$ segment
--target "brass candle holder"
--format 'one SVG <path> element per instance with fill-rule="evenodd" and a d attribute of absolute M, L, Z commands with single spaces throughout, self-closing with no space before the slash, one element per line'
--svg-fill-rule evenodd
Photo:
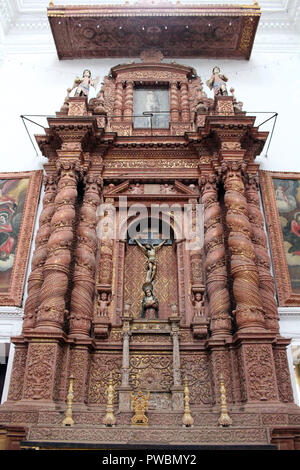
<path fill-rule="evenodd" d="M 116 423 L 116 419 L 114 415 L 114 409 L 113 405 L 114 399 L 115 389 L 113 385 L 112 373 L 110 374 L 109 383 L 106 391 L 107 397 L 106 415 L 103 419 L 103 421 L 104 425 L 110 427 L 110 426 L 114 426 Z"/>
<path fill-rule="evenodd" d="M 224 382 L 224 379 L 222 374 L 220 374 L 220 397 L 221 409 L 221 413 L 220 417 L 218 421 L 219 426 L 221 426 L 226 427 L 231 425 L 232 421 L 228 414 L 226 398 L 226 390 Z"/>
<path fill-rule="evenodd" d="M 189 401 L 190 403 L 190 393 L 188 385 L 188 381 L 187 377 L 184 377 L 184 414 L 182 420 L 183 426 L 188 427 L 189 427 L 193 426 L 194 422 L 194 420 L 191 414 L 190 406 Z"/>
<path fill-rule="evenodd" d="M 67 398 L 67 408 L 65 413 L 65 417 L 61 424 L 64 426 L 72 426 L 75 424 L 73 419 L 72 416 L 72 406 L 74 395 L 73 388 L 74 378 L 72 374 L 69 378 L 69 388 Z"/>

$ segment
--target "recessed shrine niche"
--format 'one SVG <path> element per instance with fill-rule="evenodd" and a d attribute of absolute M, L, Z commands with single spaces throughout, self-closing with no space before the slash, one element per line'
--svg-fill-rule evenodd
<path fill-rule="evenodd" d="M 169 129 L 169 125 L 170 121 L 169 116 L 170 111 L 169 100 L 169 89 L 168 85 L 164 86 L 145 86 L 136 84 L 134 88 L 134 110 L 133 108 L 134 118 L 133 125 L 134 129 L 143 128 L 150 128 Z"/>
<path fill-rule="evenodd" d="M 117 132 L 119 136 L 176 135 L 182 135 L 186 132 L 195 130 L 197 124 L 204 125 L 203 114 L 213 108 L 213 100 L 207 97 L 203 89 L 203 83 L 194 69 L 174 62 L 162 62 L 163 56 L 160 51 L 152 49 L 141 53 L 141 62 L 132 62 L 118 65 L 112 68 L 109 74 L 104 79 L 103 85 L 96 98 L 90 100 L 88 108 L 93 113 L 99 115 L 98 125 L 109 131 Z"/>
<path fill-rule="evenodd" d="M 172 312 L 171 305 L 178 306 L 177 254 L 174 231 L 164 220 L 154 219 L 139 220 L 136 225 L 134 221 L 130 224 L 127 234 L 124 269 L 124 295 L 125 301 L 131 305 L 131 310 L 133 318 L 143 318 L 151 320 L 160 319 L 167 320 Z M 131 238 L 131 234 L 137 230 L 137 238 Z M 147 292 L 149 293 L 149 300 L 147 299 Z M 152 225 L 156 225 L 155 229 Z"/>

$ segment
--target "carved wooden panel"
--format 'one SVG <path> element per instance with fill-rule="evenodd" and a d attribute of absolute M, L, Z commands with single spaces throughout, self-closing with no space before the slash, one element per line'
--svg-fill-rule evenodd
<path fill-rule="evenodd" d="M 157 270 L 154 282 L 154 294 L 157 298 L 159 302 L 159 318 L 164 319 L 168 318 L 171 313 L 170 304 L 178 302 L 177 271 L 177 267 L 176 254 L 173 246 L 164 246 L 157 252 L 158 261 Z M 142 302 L 144 294 L 142 290 L 142 286 L 146 279 L 146 259 L 143 253 L 137 245 L 127 245 L 126 249 L 125 264 L 124 297 L 125 301 L 131 303 L 131 312 L 135 319 L 141 316 Z"/>
<path fill-rule="evenodd" d="M 89 385 L 88 402 L 91 403 L 106 404 L 106 391 L 111 373 L 112 373 L 113 385 L 116 386 L 121 384 L 121 371 L 122 359 L 120 354 L 110 354 L 105 352 L 103 353 L 99 353 L 92 355 L 89 379 Z M 117 392 L 115 395 L 115 400 L 117 403 Z"/>
<path fill-rule="evenodd" d="M 111 5 L 73 6 L 59 6 L 53 5 L 48 8 L 48 16 L 57 50 L 60 59 L 66 59 L 84 57 L 137 57 L 144 50 L 151 48 L 161 48 L 163 53 L 167 57 L 205 57 L 242 58 L 249 59 L 260 15 L 260 9 L 258 5 L 186 5 L 176 2 L 163 5 L 159 2 L 146 1 L 141 4 Z"/>
<path fill-rule="evenodd" d="M 188 379 L 189 388 L 190 392 L 190 404 L 207 404 L 205 405 L 212 404 L 212 389 L 208 359 L 206 354 L 190 353 L 192 354 L 182 354 L 181 359 L 181 367 L 184 375 L 186 375 Z"/>
<path fill-rule="evenodd" d="M 173 383 L 173 372 L 172 355 L 166 354 L 145 354 L 132 354 L 130 358 L 130 383 L 133 389 L 145 389 L 154 392 L 164 391 L 165 392 L 169 391 Z"/>

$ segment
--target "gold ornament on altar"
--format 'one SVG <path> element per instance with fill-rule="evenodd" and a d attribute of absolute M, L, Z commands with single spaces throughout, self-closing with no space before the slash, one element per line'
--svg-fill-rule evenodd
<path fill-rule="evenodd" d="M 134 415 L 131 420 L 131 424 L 134 425 L 142 425 L 147 426 L 149 423 L 148 417 L 145 414 L 148 408 L 148 404 L 150 396 L 150 392 L 148 391 L 146 395 L 143 394 L 141 390 L 139 390 L 136 395 L 132 392 L 130 393 L 132 405 L 135 414 Z"/>
<path fill-rule="evenodd" d="M 106 392 L 107 396 L 107 400 L 106 413 L 105 417 L 103 419 L 103 423 L 107 426 L 114 426 L 116 423 L 116 419 L 114 415 L 114 410 L 113 405 L 115 389 L 114 389 L 112 377 L 112 373 L 110 374 L 109 383 Z"/>
<path fill-rule="evenodd" d="M 74 396 L 73 389 L 74 378 L 72 374 L 69 379 L 70 380 L 69 384 L 69 388 L 67 398 L 67 408 L 65 413 L 65 417 L 61 424 L 64 426 L 72 426 L 74 425 L 74 421 L 72 417 L 72 404 Z"/>
<path fill-rule="evenodd" d="M 232 421 L 228 414 L 226 399 L 226 392 L 223 375 L 221 373 L 220 376 L 220 397 L 221 409 L 221 413 L 220 417 L 218 421 L 219 426 L 223 426 L 224 427 L 232 425 Z"/>
<path fill-rule="evenodd" d="M 186 376 L 184 379 L 184 413 L 182 421 L 184 427 L 189 427 L 193 426 L 194 422 L 194 420 L 191 414 L 190 405 L 189 406 L 190 397 L 190 393 L 188 385 L 188 380 Z"/>

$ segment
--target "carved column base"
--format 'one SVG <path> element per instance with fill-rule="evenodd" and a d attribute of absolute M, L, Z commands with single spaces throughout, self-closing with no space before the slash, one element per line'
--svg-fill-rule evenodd
<path fill-rule="evenodd" d="M 89 351 L 90 341 L 87 341 L 87 344 L 75 344 L 71 349 L 71 358 L 68 377 L 72 374 L 74 378 L 74 386 L 73 384 L 74 392 L 73 405 L 85 405 L 87 401 L 87 387 L 89 368 L 89 359 L 90 361 Z M 67 390 L 65 390 L 66 396 L 67 394 Z"/>
<path fill-rule="evenodd" d="M 257 332 L 263 332 L 265 329 L 265 322 L 263 310 L 257 307 L 245 306 L 238 306 L 233 313 L 236 317 L 236 321 L 239 331 L 244 330 L 242 331 Z"/>
<path fill-rule="evenodd" d="M 236 348 L 237 360 L 239 372 L 241 392 L 241 401 L 245 404 L 265 404 L 279 402 L 278 386 L 277 385 L 275 363 L 273 353 L 272 344 L 275 336 L 267 332 L 263 333 L 254 332 L 250 333 L 237 332 L 233 338 L 233 344 Z"/>
<path fill-rule="evenodd" d="M 205 319 L 197 318 L 193 321 L 192 325 L 193 337 L 196 339 L 200 339 L 205 338 L 207 337 L 209 321 Z"/>
<path fill-rule="evenodd" d="M 220 410 L 220 380 L 222 374 L 224 382 L 226 392 L 226 399 L 227 403 L 232 403 L 233 399 L 234 387 L 234 383 L 232 375 L 232 368 L 229 348 L 230 348 L 232 338 L 227 335 L 227 338 L 223 337 L 217 338 L 211 338 L 207 343 L 207 347 L 210 353 L 210 362 L 211 366 L 212 380 L 214 392 L 214 402 L 216 406 L 216 410 Z"/>
<path fill-rule="evenodd" d="M 211 329 L 212 333 L 211 336 L 214 337 L 231 337 L 230 331 L 232 330 L 231 319 L 227 316 L 224 318 L 215 318 L 211 319 Z"/>
<path fill-rule="evenodd" d="M 172 407 L 173 411 L 184 411 L 184 390 L 183 386 L 173 386 L 171 387 L 172 401 Z"/>
<path fill-rule="evenodd" d="M 273 352 L 275 364 L 277 381 L 280 402 L 294 404 L 294 399 L 288 362 L 287 353 L 286 349 L 290 342 L 290 338 L 277 337 L 276 342 L 273 346 Z"/>
<path fill-rule="evenodd" d="M 119 412 L 131 412 L 131 400 L 130 393 L 132 390 L 130 386 L 119 386 L 121 387 L 116 387 L 119 393 Z"/>
<path fill-rule="evenodd" d="M 63 358 L 63 346 L 60 338 L 31 338 L 29 342 L 26 364 L 22 401 L 22 403 L 29 400 L 38 403 L 45 403 L 50 404 L 58 399 L 59 389 L 59 380 Z"/>
<path fill-rule="evenodd" d="M 14 344 L 15 348 L 12 372 L 11 374 L 9 390 L 7 402 L 16 401 L 20 400 L 22 397 L 23 388 L 25 372 L 26 368 L 26 364 L 28 345 L 24 340 L 23 335 L 15 338 L 11 338 L 11 340 Z"/>

